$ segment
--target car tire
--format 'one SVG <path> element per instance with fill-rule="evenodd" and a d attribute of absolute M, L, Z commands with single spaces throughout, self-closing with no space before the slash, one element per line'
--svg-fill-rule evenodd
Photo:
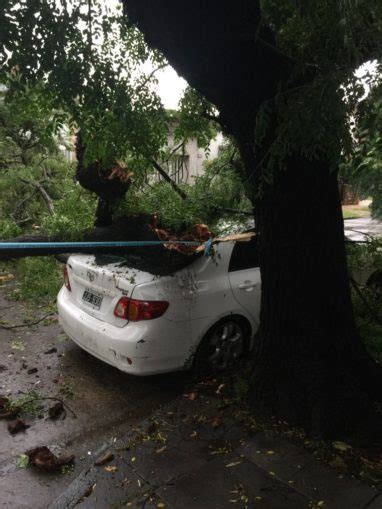
<path fill-rule="evenodd" d="M 240 317 L 233 316 L 222 320 L 215 324 L 205 335 L 199 345 L 195 354 L 193 364 L 193 370 L 196 375 L 218 374 L 235 368 L 239 365 L 249 348 L 250 338 L 250 326 L 246 321 Z"/>

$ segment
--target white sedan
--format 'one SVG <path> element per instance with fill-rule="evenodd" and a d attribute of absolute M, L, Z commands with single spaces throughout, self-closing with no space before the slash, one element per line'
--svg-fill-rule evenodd
<path fill-rule="evenodd" d="M 96 264 L 94 255 L 73 255 L 68 259 L 64 274 L 64 285 L 58 295 L 59 320 L 64 330 L 71 339 L 87 352 L 125 372 L 136 375 L 149 375 L 187 369 L 195 363 L 205 369 L 216 371 L 223 370 L 241 359 L 252 346 L 253 337 L 259 323 L 261 284 L 256 245 L 256 237 L 247 242 L 222 242 L 215 245 L 213 257 L 200 256 L 189 265 L 171 275 L 161 277 L 125 266 L 119 261 L 100 266 Z"/>

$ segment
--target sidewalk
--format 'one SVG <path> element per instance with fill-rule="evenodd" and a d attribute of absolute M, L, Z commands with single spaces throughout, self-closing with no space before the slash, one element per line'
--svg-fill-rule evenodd
<path fill-rule="evenodd" d="M 126 507 L 146 509 L 297 509 L 309 508 L 340 509 L 382 509 L 382 496 L 379 492 L 355 479 L 347 478 L 316 459 L 312 454 L 271 432 L 256 432 L 238 410 L 231 406 L 226 407 L 223 401 L 215 396 L 192 393 L 175 400 L 133 429 L 125 437 L 105 446 L 99 452 L 99 457 L 111 452 L 115 458 L 102 466 L 93 466 L 83 472 L 51 506 L 55 509 L 80 508 L 113 508 Z"/>

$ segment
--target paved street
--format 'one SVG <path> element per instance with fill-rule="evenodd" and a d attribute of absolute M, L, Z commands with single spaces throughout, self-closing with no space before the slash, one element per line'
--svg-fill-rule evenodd
<path fill-rule="evenodd" d="M 381 237 L 382 235 L 382 221 L 377 220 L 369 218 L 360 218 L 356 219 L 347 219 L 344 221 L 345 229 L 345 233 L 346 237 L 352 240 L 357 241 L 364 240 L 368 238 L 368 236 Z"/>
<path fill-rule="evenodd" d="M 296 445 L 273 431 L 263 431 L 223 396 L 216 396 L 217 387 L 199 385 L 193 393 L 181 396 L 165 406 L 113 444 L 106 444 L 99 458 L 108 456 L 110 460 L 105 464 L 86 469 L 52 505 L 52 509 L 107 509 L 125 507 L 137 509 L 376 509 L 382 509 L 382 496 L 376 489 L 331 468 L 304 448 L 302 444 Z"/>
<path fill-rule="evenodd" d="M 68 410 L 64 420 L 51 421 L 47 416 L 47 410 L 55 401 L 40 401 L 44 408 L 39 416 L 24 419 L 32 427 L 14 436 L 7 431 L 7 421 L 0 420 L 0 507 L 16 509 L 30 507 L 36 509 L 47 507 L 88 463 L 93 461 L 95 448 L 105 440 L 124 434 L 135 424 L 151 414 L 158 406 L 171 400 L 182 391 L 185 377 L 181 375 L 170 375 L 165 377 L 133 378 L 86 354 L 63 334 L 54 316 L 50 324 L 7 330 L 0 328 L 0 393 L 15 398 L 34 390 L 39 397 L 56 396 L 63 399 L 77 415 L 75 419 Z M 67 451 L 76 455 L 75 470 L 64 474 L 42 474 L 29 469 L 21 469 L 16 466 L 17 457 L 28 449 L 45 444 L 56 452 Z M 0 323 L 20 324 L 33 321 L 47 313 L 43 309 L 29 308 L 15 302 L 7 301 L 0 293 Z"/>

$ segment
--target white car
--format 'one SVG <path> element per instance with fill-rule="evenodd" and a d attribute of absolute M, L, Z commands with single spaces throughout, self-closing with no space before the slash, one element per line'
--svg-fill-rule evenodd
<path fill-rule="evenodd" d="M 87 352 L 125 372 L 136 375 L 149 375 L 187 369 L 195 362 L 208 369 L 219 371 L 231 366 L 251 348 L 254 334 L 258 328 L 260 305 L 261 283 L 257 257 L 256 238 L 252 237 L 249 242 L 222 241 L 214 246 L 214 255 L 209 257 L 201 255 L 189 265 L 171 275 L 161 277 L 125 266 L 119 261 L 100 266 L 96 264 L 94 255 L 73 255 L 68 259 L 64 276 L 64 285 L 60 291 L 57 300 L 60 323 L 69 337 Z"/>

